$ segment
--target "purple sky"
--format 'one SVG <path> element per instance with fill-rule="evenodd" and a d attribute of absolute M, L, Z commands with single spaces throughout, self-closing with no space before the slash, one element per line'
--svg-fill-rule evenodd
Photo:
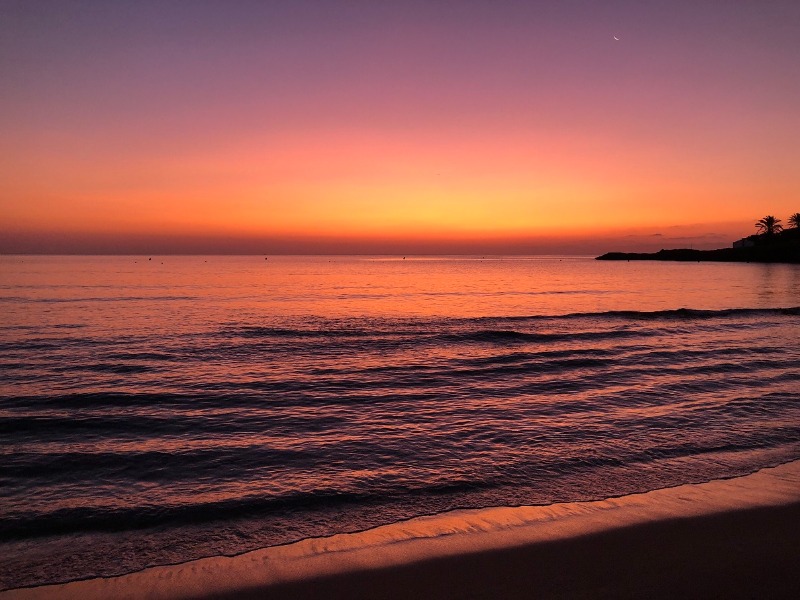
<path fill-rule="evenodd" d="M 143 243 L 176 251 L 237 251 L 257 245 L 276 251 L 396 250 L 484 251 L 487 247 L 591 252 L 612 239 L 637 246 L 657 233 L 703 246 L 751 233 L 753 222 L 768 213 L 784 218 L 800 209 L 800 2 L 187 2 L 41 2 L 0 0 L 0 228 L 0 251 L 137 251 Z"/>

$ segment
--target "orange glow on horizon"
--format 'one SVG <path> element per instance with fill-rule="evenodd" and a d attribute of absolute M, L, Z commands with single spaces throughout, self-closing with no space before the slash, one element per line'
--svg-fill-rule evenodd
<path fill-rule="evenodd" d="M 730 22 L 691 4 L 663 15 L 653 7 L 601 8 L 576 13 L 563 7 L 546 14 L 525 3 L 506 3 L 494 8 L 471 5 L 445 19 L 436 7 L 421 5 L 414 11 L 347 7 L 332 9 L 330 23 L 320 13 L 289 7 L 197 8 L 145 6 L 130 9 L 141 19 L 135 27 L 114 6 L 88 15 L 76 8 L 63 17 L 19 5 L 0 26 L 10 43 L 0 73 L 9 84 L 0 118 L 0 219 L 4 232 L 27 237 L 33 249 L 37 235 L 132 238 L 145 236 L 453 240 L 538 237 L 548 240 L 662 233 L 668 228 L 702 226 L 702 233 L 744 237 L 764 213 L 786 217 L 798 210 L 800 121 L 797 117 L 797 83 L 788 79 L 795 33 L 773 26 L 755 30 L 750 7 L 729 7 Z M 597 32 L 603 21 L 631 32 L 618 42 Z M 773 15 L 769 23 L 792 23 L 790 16 Z M 725 27 L 741 27 L 748 35 L 734 35 Z M 15 251 L 16 245 L 0 243 L 0 251 Z"/>
<path fill-rule="evenodd" d="M 214 151 L 197 151 L 171 157 L 155 155 L 135 163 L 126 156 L 103 159 L 103 148 L 86 147 L 86 154 L 47 156 L 49 176 L 32 186 L 33 166 L 19 171 L 6 185 L 27 199 L 4 207 L 4 221 L 14 229 L 33 228 L 49 221 L 63 231 L 239 235 L 446 238 L 536 235 L 555 238 L 568 235 L 599 236 L 620 230 L 719 222 L 722 214 L 730 221 L 751 221 L 753 195 L 763 194 L 763 184 L 747 181 L 747 170 L 740 180 L 702 181 L 704 164 L 666 165 L 658 149 L 618 143 L 612 151 L 604 153 L 600 143 L 560 136 L 485 135 L 455 139 L 337 132 L 260 141 L 251 140 Z M 773 181 L 770 186 L 775 199 L 788 196 L 789 182 Z"/>

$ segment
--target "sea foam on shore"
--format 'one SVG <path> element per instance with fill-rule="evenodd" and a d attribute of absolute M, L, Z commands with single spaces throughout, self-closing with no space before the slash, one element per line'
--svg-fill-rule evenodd
<path fill-rule="evenodd" d="M 5 600 L 35 598 L 89 599 L 94 598 L 170 598 L 262 596 L 294 597 L 340 597 L 342 576 L 348 583 L 346 594 L 359 594 L 359 580 L 379 571 L 387 576 L 387 597 L 403 597 L 403 590 L 392 588 L 400 568 L 410 574 L 440 560 L 448 560 L 450 572 L 468 560 L 471 569 L 482 564 L 473 557 L 506 551 L 518 559 L 535 547 L 560 542 L 574 543 L 573 555 L 581 555 L 583 541 L 603 532 L 624 531 L 635 542 L 637 527 L 649 524 L 680 523 L 694 518 L 700 526 L 696 529 L 698 537 L 712 535 L 702 533 L 704 521 L 719 515 L 735 515 L 758 509 L 797 505 L 800 501 L 800 460 L 737 478 L 675 487 L 599 501 L 539 506 L 507 507 L 454 511 L 437 515 L 419 517 L 357 533 L 310 539 L 291 544 L 262 549 L 233 557 L 211 557 L 177 565 L 156 567 L 119 577 L 94 579 L 59 585 L 10 590 L 0 595 Z M 540 578 L 561 576 L 541 560 L 533 564 L 522 563 Z M 720 540 L 721 555 L 710 557 L 724 565 L 724 552 L 744 549 L 736 542 L 734 529 L 731 540 Z M 638 561 L 633 545 L 623 542 L 615 562 Z M 491 573 L 485 573 L 486 590 L 471 589 L 472 596 L 492 595 Z M 339 587 L 329 587 L 326 592 L 313 584 L 327 578 L 339 578 Z M 646 541 L 657 551 L 660 539 Z M 578 571 L 570 581 L 580 582 L 581 575 Z M 373 576 L 369 594 L 375 593 Z"/>

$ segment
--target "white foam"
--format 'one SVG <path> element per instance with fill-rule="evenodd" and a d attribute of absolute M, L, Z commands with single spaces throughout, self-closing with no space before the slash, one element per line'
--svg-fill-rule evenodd
<path fill-rule="evenodd" d="M 88 580 L 59 585 L 12 590 L 0 594 L 2 600 L 44 598 L 90 600 L 96 598 L 139 599 L 187 598 L 263 588 L 278 584 L 338 573 L 344 573 L 412 563 L 432 558 L 513 547 L 575 537 L 615 528 L 669 519 L 695 517 L 752 508 L 784 505 L 800 501 L 800 460 L 738 478 L 676 487 L 593 502 L 568 503 L 546 506 L 505 507 L 454 511 L 437 515 L 419 517 L 357 533 L 310 539 L 287 545 L 267 548 L 232 557 L 211 557 L 172 566 L 156 567 L 119 577 Z"/>

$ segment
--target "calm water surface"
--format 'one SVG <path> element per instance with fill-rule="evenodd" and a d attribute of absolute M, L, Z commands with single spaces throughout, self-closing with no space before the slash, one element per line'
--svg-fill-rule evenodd
<path fill-rule="evenodd" d="M 1 257 L 0 263 L 0 589 L 110 574 L 347 531 L 455 508 L 586 500 L 741 474 L 800 457 L 800 266 L 597 261 L 571 257 L 507 258 L 251 257 Z"/>

